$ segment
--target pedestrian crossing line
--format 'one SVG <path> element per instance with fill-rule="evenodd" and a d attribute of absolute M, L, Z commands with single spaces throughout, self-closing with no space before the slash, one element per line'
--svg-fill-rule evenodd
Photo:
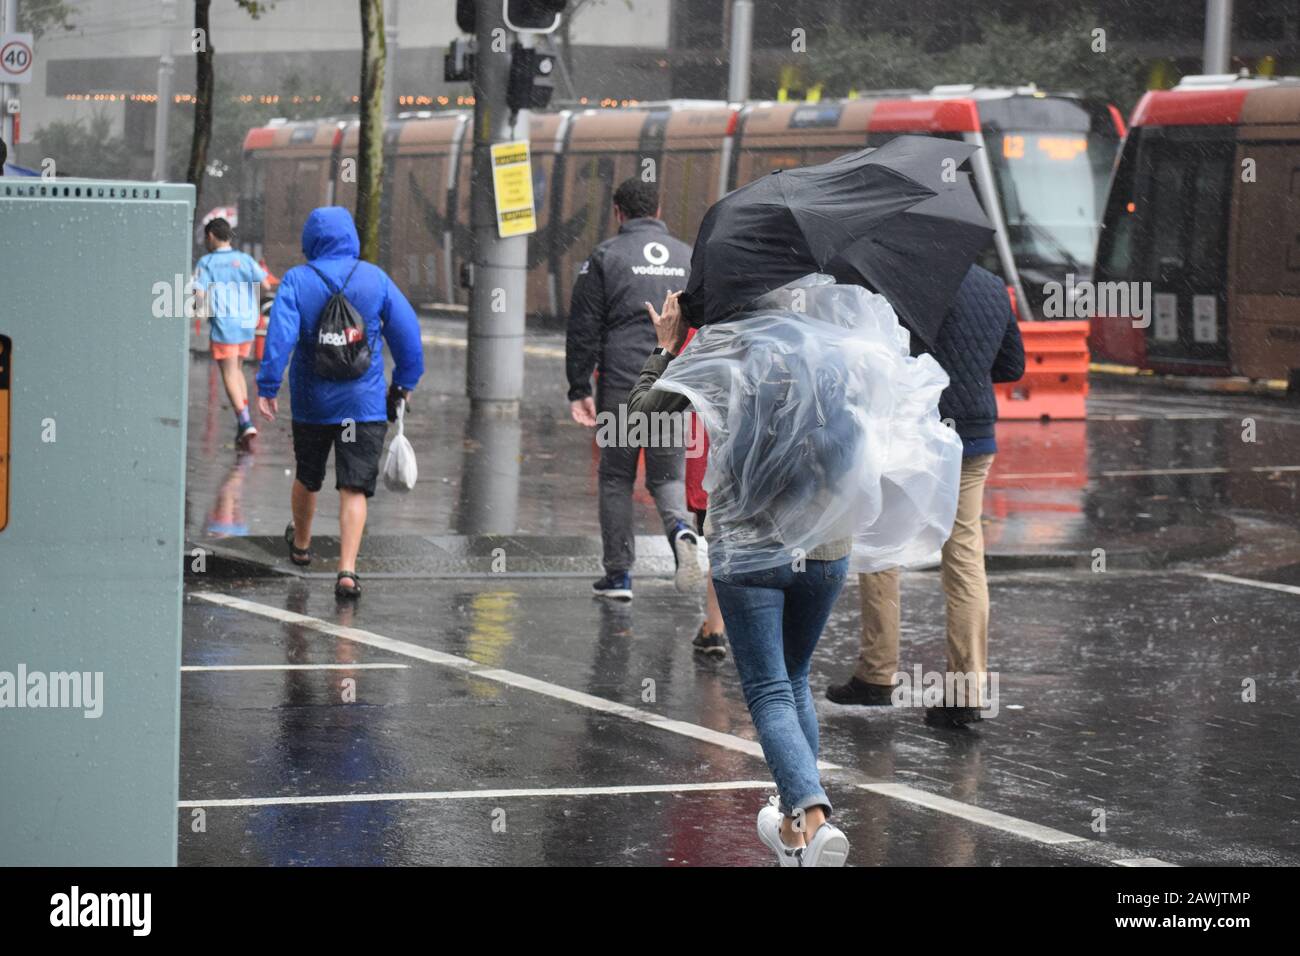
<path fill-rule="evenodd" d="M 1217 466 L 1190 468 L 1141 469 L 1127 470 L 1105 470 L 1096 473 L 1094 477 L 1117 478 L 1142 477 L 1188 476 L 1283 472 L 1300 472 L 1300 465 L 1289 464 L 1285 465 L 1262 465 L 1239 469 Z M 1005 473 L 994 472 L 991 477 L 1000 481 L 1036 479 L 1040 480 L 1070 478 L 1079 476 L 1079 472 Z"/>
<path fill-rule="evenodd" d="M 395 663 L 332 663 L 330 664 L 268 664 L 246 665 L 183 665 L 180 669 L 182 673 L 208 672 L 259 672 L 268 671 L 363 670 L 410 669 L 410 665 Z"/>
<path fill-rule="evenodd" d="M 1177 867 L 1178 864 L 1169 863 L 1152 857 L 1137 857 L 1135 858 L 1124 858 L 1111 861 L 1114 865 L 1119 866 L 1132 868 L 1143 867 Z"/>
<path fill-rule="evenodd" d="M 600 712 L 606 713 L 761 759 L 763 750 L 758 742 L 667 717 L 508 670 L 490 667 L 469 659 L 350 626 L 337 625 L 321 619 L 218 592 L 194 592 L 195 599 L 309 629 L 383 651 L 442 666 Z M 947 798 L 900 783 L 855 784 L 865 790 L 1045 844 L 1090 844 L 1092 840 Z M 818 770 L 857 772 L 830 762 L 818 760 Z"/>
<path fill-rule="evenodd" d="M 1270 590 L 1296 595 L 1300 595 L 1300 587 L 1291 585 L 1257 580 L 1212 572 L 1198 572 L 1199 576 L 1207 579 L 1224 583 L 1236 584 Z"/>
<path fill-rule="evenodd" d="M 694 783 L 585 787 L 550 788 L 496 789 L 343 794 L 307 796 L 285 796 L 178 801 L 178 809 L 201 808 L 205 809 L 250 807 L 420 801 L 491 800 L 536 797 L 573 797 L 667 793 L 684 793 L 752 790 L 775 790 L 771 781 L 724 781 L 713 783 Z"/>
<path fill-rule="evenodd" d="M 762 750 L 758 742 L 713 730 L 513 672 L 488 666 L 466 658 L 352 627 L 333 624 L 321 619 L 215 592 L 201 592 L 194 595 L 198 599 L 280 621 L 301 626 L 377 649 L 465 672 L 480 678 L 495 681 L 597 711 L 626 718 L 762 759 Z M 819 760 L 819 770 L 843 769 L 837 765 Z"/>
<path fill-rule="evenodd" d="M 1204 421 L 1235 420 L 1238 416 L 1221 413 L 1203 413 L 1195 412 L 1181 413 L 1173 412 L 1162 414 L 1134 414 L 1130 413 L 1096 414 L 1089 412 L 1086 417 L 1088 422 L 1126 422 L 1149 421 Z"/>
<path fill-rule="evenodd" d="M 940 812 L 1037 842 L 1052 845 L 1091 842 L 1085 837 L 1054 829 L 905 785 L 894 783 L 858 784 L 860 789 Z"/>

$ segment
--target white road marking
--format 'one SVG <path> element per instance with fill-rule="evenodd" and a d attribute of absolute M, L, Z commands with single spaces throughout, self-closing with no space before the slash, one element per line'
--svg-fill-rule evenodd
<path fill-rule="evenodd" d="M 961 818 L 975 823 L 1048 845 L 1088 842 L 1088 838 L 1043 826 L 901 784 L 881 783 L 877 784 L 860 784 L 858 788 Z"/>
<path fill-rule="evenodd" d="M 178 801 L 178 808 L 197 808 L 248 807 L 381 802 L 456 800 L 491 800 L 527 797 L 563 797 L 748 790 L 774 790 L 774 784 L 768 781 L 727 781 L 722 782 L 593 787 L 512 789 L 495 789 L 393 793 L 370 793 L 309 796 L 287 796 Z"/>
<path fill-rule="evenodd" d="M 351 664 L 269 664 L 247 665 L 184 665 L 179 669 L 183 672 L 208 672 L 215 671 L 232 672 L 247 671 L 300 671 L 323 670 L 370 670 L 393 669 L 409 669 L 411 665 L 396 663 L 353 663 Z"/>
<path fill-rule="evenodd" d="M 503 683 L 593 710 L 623 717 L 762 759 L 761 745 L 757 742 L 692 724 L 499 668 L 491 668 L 476 661 L 356 628 L 332 624 L 317 618 L 219 593 L 203 592 L 195 595 L 199 599 L 287 623 L 308 627 L 317 631 L 396 654 L 470 673 L 477 677 Z M 819 769 L 827 770 L 842 769 L 837 765 L 819 760 Z"/>
<path fill-rule="evenodd" d="M 1211 572 L 1199 572 L 1199 576 L 1212 580 L 1224 583 L 1236 584 L 1271 590 L 1294 595 L 1300 595 L 1300 587 L 1278 583 L 1262 581 Z"/>
<path fill-rule="evenodd" d="M 1185 413 L 1171 412 L 1163 414 L 1135 414 L 1131 413 L 1097 414 L 1089 412 L 1087 416 L 1087 422 L 1124 422 L 1147 421 L 1189 421 L 1212 420 L 1234 420 L 1237 416 L 1221 413 L 1205 413 L 1191 412 Z"/>
<path fill-rule="evenodd" d="M 1133 868 L 1138 867 L 1178 867 L 1178 864 L 1170 863 L 1151 857 L 1139 857 L 1120 859 L 1111 861 L 1114 865 Z"/>
<path fill-rule="evenodd" d="M 196 599 L 299 626 L 381 650 L 458 670 L 482 679 L 495 681 L 597 711 L 610 714 L 762 759 L 762 748 L 757 742 L 646 711 L 504 669 L 488 667 L 469 659 L 353 627 L 337 625 L 314 617 L 220 593 L 195 592 Z M 963 803 L 898 783 L 858 784 L 860 788 L 1038 842 L 1053 845 L 1085 842 L 1089 839 Z M 347 796 L 336 798 L 249 798 L 286 801 L 326 802 L 347 800 Z M 840 765 L 818 760 L 819 770 L 843 770 Z M 185 801 L 181 806 L 220 806 L 221 802 L 198 803 Z M 394 794 L 390 799 L 415 799 Z M 502 791 L 508 793 L 523 793 L 527 791 Z M 229 805 L 245 805 L 231 800 Z"/>
<path fill-rule="evenodd" d="M 1125 470 L 1109 470 L 1096 473 L 1095 477 L 1119 478 L 1126 477 L 1187 476 L 1239 473 L 1300 472 L 1300 465 L 1262 465 L 1239 469 L 1230 469 L 1222 466 L 1195 468 L 1180 468 Z M 1033 479 L 1058 479 L 1078 477 L 1079 472 L 1017 473 L 1000 474 L 995 471 L 989 477 L 994 481 Z"/>

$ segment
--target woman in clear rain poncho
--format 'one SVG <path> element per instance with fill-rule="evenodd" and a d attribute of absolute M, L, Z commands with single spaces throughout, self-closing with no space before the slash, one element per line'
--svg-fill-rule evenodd
<path fill-rule="evenodd" d="M 937 404 L 948 377 L 930 356 L 909 357 L 908 336 L 886 298 L 856 285 L 838 285 L 827 275 L 808 275 L 758 298 L 726 321 L 703 326 L 683 352 L 687 326 L 675 293 L 665 300 L 661 314 L 648 304 L 660 345 L 647 361 L 629 400 L 629 412 L 636 415 L 679 414 L 691 408 L 704 419 L 711 445 L 704 487 L 711 499 L 706 521 L 713 578 L 748 707 L 777 787 L 778 799 L 759 813 L 758 833 L 784 866 L 840 866 L 848 855 L 848 839 L 827 820 L 833 808 L 817 773 L 818 725 L 808 681 L 811 657 L 849 570 L 871 571 L 928 558 L 943 545 L 955 511 L 962 444 L 938 419 Z"/>

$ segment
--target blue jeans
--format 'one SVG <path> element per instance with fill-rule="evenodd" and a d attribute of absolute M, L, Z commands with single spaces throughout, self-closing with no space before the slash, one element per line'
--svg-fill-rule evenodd
<path fill-rule="evenodd" d="M 808 680 L 812 655 L 846 577 L 848 558 L 831 561 L 808 560 L 801 572 L 785 566 L 713 580 L 746 701 L 766 759 L 777 786 L 782 812 L 790 817 L 794 810 L 823 806 L 829 816 L 831 804 L 821 784 L 816 764 L 819 744 L 818 724 Z"/>

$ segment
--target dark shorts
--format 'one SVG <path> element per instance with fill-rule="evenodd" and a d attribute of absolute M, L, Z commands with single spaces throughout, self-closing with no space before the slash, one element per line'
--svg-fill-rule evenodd
<path fill-rule="evenodd" d="M 327 460 L 332 446 L 335 452 L 336 488 L 345 488 L 363 492 L 368 497 L 373 496 L 378 478 L 381 455 L 388 425 L 386 421 L 353 423 L 349 426 L 342 424 L 312 424 L 293 421 L 292 426 L 293 443 L 296 462 L 296 478 L 311 492 L 319 491 L 324 480 Z M 355 430 L 349 437 L 345 432 L 349 427 Z"/>

